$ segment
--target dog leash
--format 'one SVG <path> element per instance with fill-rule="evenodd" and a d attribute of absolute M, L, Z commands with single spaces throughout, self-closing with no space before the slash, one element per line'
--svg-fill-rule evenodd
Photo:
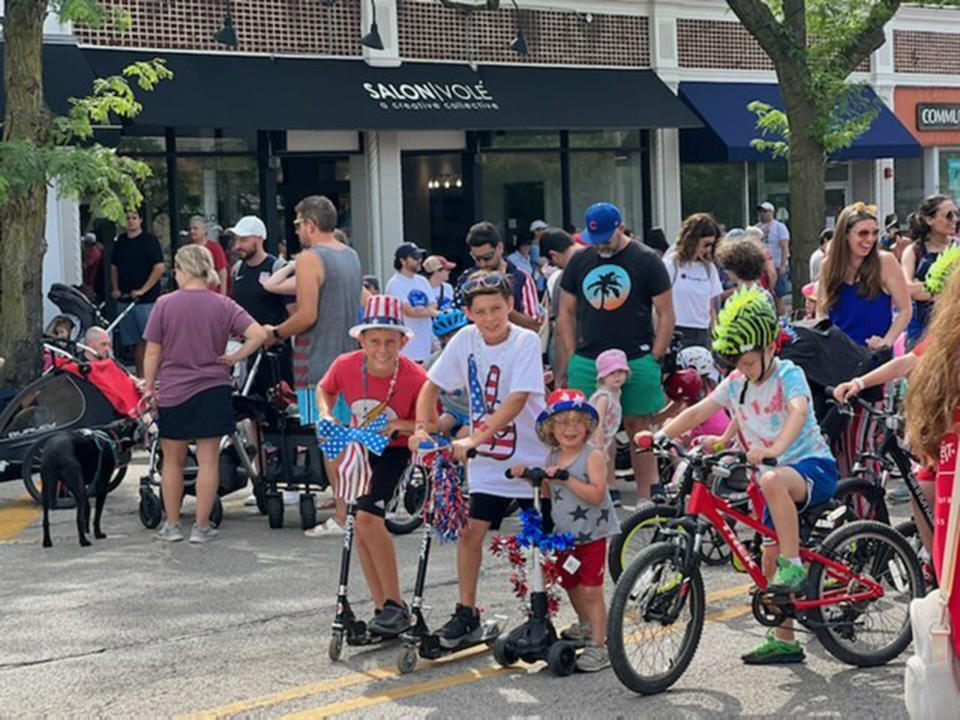
<path fill-rule="evenodd" d="M 103 481 L 102 476 L 104 464 L 104 449 L 108 450 L 111 455 L 111 459 L 115 465 L 119 457 L 118 447 L 118 443 L 110 434 L 103 430 L 87 429 L 81 429 L 79 432 L 93 441 L 97 447 L 98 451 L 98 457 L 97 466 L 92 485 L 94 486 Z"/>

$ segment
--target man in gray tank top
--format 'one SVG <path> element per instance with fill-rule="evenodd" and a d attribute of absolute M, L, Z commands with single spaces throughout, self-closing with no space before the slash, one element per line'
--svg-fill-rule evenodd
<path fill-rule="evenodd" d="M 349 328 L 356 324 L 361 307 L 362 273 L 359 258 L 355 251 L 334 237 L 337 221 L 337 212 L 332 202 L 324 196 L 313 195 L 303 199 L 295 207 L 296 218 L 294 224 L 303 249 L 296 261 L 296 311 L 284 322 L 276 327 L 265 325 L 268 346 L 296 335 L 294 354 L 294 377 L 297 390 L 312 401 L 313 390 L 338 355 L 357 349 L 357 343 L 349 337 Z"/>

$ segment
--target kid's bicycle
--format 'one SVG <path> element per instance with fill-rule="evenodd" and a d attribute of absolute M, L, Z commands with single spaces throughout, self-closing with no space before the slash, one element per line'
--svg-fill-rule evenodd
<path fill-rule="evenodd" d="M 770 539 L 777 536 L 754 515 L 738 511 L 709 485 L 712 472 L 731 452 L 708 455 L 687 451 L 665 438 L 661 443 L 670 447 L 693 466 L 694 483 L 685 515 L 672 522 L 669 540 L 655 543 L 640 553 L 618 581 L 608 617 L 608 648 L 613 669 L 623 684 L 638 693 L 653 694 L 666 690 L 680 678 L 692 660 L 700 640 L 706 613 L 706 601 L 700 568 L 702 543 L 710 527 L 719 533 L 756 584 L 752 599 L 753 616 L 764 626 L 775 627 L 792 618 L 810 630 L 833 656 L 859 668 L 883 664 L 898 656 L 911 642 L 909 602 L 925 593 L 922 574 L 915 552 L 901 535 L 887 525 L 871 521 L 856 521 L 837 528 L 812 549 L 804 540 L 811 536 L 809 524 L 833 503 L 805 510 L 801 516 L 801 558 L 809 567 L 805 590 L 793 596 L 770 592 L 758 558 L 750 552 L 727 522 L 729 518 Z"/>

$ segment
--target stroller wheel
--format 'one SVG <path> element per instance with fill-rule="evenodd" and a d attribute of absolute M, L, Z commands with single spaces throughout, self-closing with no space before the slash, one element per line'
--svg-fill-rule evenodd
<path fill-rule="evenodd" d="M 278 529 L 283 527 L 283 520 L 284 512 L 283 497 L 281 493 L 275 492 L 267 495 L 266 500 L 268 520 L 271 529 Z"/>
<path fill-rule="evenodd" d="M 146 529 L 154 529 L 159 526 L 162 516 L 162 506 L 160 498 L 150 489 L 142 489 L 141 492 L 139 506 L 139 515 L 141 522 Z"/>
<path fill-rule="evenodd" d="M 215 528 L 219 527 L 223 519 L 223 507 L 222 502 L 219 496 L 215 496 L 213 507 L 211 511 L 209 520 L 211 525 Z"/>
<path fill-rule="evenodd" d="M 253 482 L 253 492 L 258 510 L 261 515 L 267 515 L 268 512 L 266 499 L 267 495 L 267 490 L 263 481 L 256 478 Z"/>
<path fill-rule="evenodd" d="M 300 516 L 302 529 L 307 530 L 311 529 L 317 525 L 317 510 L 314 496 L 309 493 L 301 493 L 299 499 Z"/>

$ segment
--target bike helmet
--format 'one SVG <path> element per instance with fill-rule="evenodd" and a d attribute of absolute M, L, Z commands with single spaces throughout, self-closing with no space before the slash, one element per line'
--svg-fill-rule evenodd
<path fill-rule="evenodd" d="M 714 330 L 712 348 L 715 353 L 728 357 L 739 357 L 746 353 L 764 349 L 778 338 L 780 330 L 776 312 L 766 293 L 761 287 L 742 287 L 732 295 L 719 313 Z"/>
<path fill-rule="evenodd" d="M 438 337 L 442 337 L 455 331 L 467 325 L 468 321 L 466 316 L 461 310 L 454 308 L 445 308 L 439 312 L 437 316 L 433 319 L 432 326 L 434 334 Z"/>
<path fill-rule="evenodd" d="M 943 251 L 931 266 L 926 276 L 925 283 L 926 290 L 935 296 L 942 292 L 951 273 L 960 257 L 960 246 L 954 245 Z"/>
<path fill-rule="evenodd" d="M 709 349 L 701 346 L 691 346 L 679 351 L 677 358 L 677 366 L 681 369 L 691 369 L 697 372 L 699 376 L 707 378 L 713 382 L 719 382 L 720 378 L 720 372 Z"/>
<path fill-rule="evenodd" d="M 703 388 L 703 384 L 700 376 L 695 369 L 681 369 L 668 376 L 664 389 L 668 398 L 673 401 L 691 403 L 698 401 Z"/>

